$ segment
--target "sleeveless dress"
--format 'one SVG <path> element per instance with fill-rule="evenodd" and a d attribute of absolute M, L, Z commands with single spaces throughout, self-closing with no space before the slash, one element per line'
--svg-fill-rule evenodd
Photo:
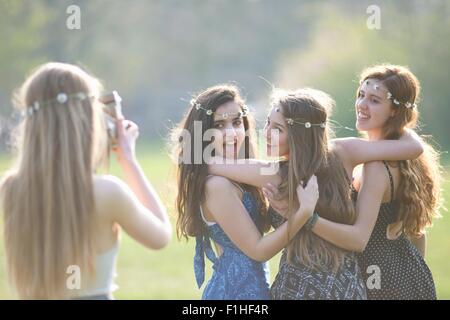
<path fill-rule="evenodd" d="M 336 273 L 326 270 L 316 270 L 300 264 L 290 264 L 287 260 L 287 250 L 284 249 L 279 265 L 279 271 L 273 283 L 270 291 L 272 299 L 277 300 L 363 300 L 367 299 L 365 286 L 363 280 L 355 255 L 350 252 Z M 277 228 L 286 220 L 270 207 L 269 212 L 273 227 Z"/>
<path fill-rule="evenodd" d="M 436 290 L 431 272 L 422 256 L 415 246 L 410 241 L 405 234 L 401 234 L 396 240 L 389 240 L 386 235 L 388 225 L 395 222 L 396 214 L 398 210 L 398 204 L 394 199 L 394 186 L 392 176 L 386 161 L 384 163 L 390 179 L 391 195 L 391 201 L 381 205 L 377 220 L 365 250 L 361 253 L 357 255 L 359 264 L 365 281 L 367 285 L 367 291 L 368 299 L 385 300 L 397 300 L 436 299 Z M 380 272 L 380 284 L 379 288 L 369 285 L 373 280 L 372 275 L 374 275 L 373 266 L 378 267 Z M 357 196 L 356 190 L 353 190 L 354 197 Z"/>
<path fill-rule="evenodd" d="M 213 273 L 204 290 L 202 297 L 203 300 L 266 300 L 270 299 L 269 290 L 269 283 L 270 279 L 268 263 L 255 261 L 244 254 L 241 250 L 237 248 L 217 223 L 208 223 L 201 214 L 207 226 L 207 234 L 203 236 L 196 236 L 196 250 L 194 258 L 194 268 L 197 285 L 200 289 L 204 281 L 205 273 L 205 255 L 213 264 Z M 261 218 L 260 213 L 260 208 L 256 200 L 250 192 L 243 190 L 243 195 L 242 202 L 253 222 L 258 226 Z M 222 253 L 218 258 L 212 249 L 210 239 L 214 240 L 222 249 Z"/>

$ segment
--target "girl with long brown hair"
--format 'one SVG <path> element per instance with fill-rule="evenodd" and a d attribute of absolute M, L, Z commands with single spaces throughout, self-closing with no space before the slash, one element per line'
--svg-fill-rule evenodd
<path fill-rule="evenodd" d="M 297 204 L 293 186 L 308 179 L 313 174 L 317 175 L 320 197 L 313 216 L 309 218 L 308 223 L 298 233 L 289 235 L 290 241 L 280 260 L 280 268 L 271 289 L 272 299 L 366 299 L 365 287 L 355 255 L 319 238 L 309 231 L 319 215 L 333 221 L 349 225 L 354 223 L 356 215 L 351 196 L 350 181 L 351 171 L 349 167 L 353 164 L 383 157 L 398 159 L 398 157 L 413 158 L 421 153 L 421 144 L 414 135 L 405 135 L 400 143 L 380 142 L 369 143 L 359 139 L 347 139 L 330 141 L 331 131 L 328 121 L 334 102 L 330 97 L 321 91 L 310 89 L 302 89 L 292 92 L 280 90 L 274 92 L 272 104 L 266 125 L 267 150 L 269 155 L 281 157 L 279 170 L 271 174 L 261 174 L 261 170 L 274 163 L 251 159 L 248 164 L 214 164 L 209 166 L 210 173 L 224 176 L 262 188 L 268 184 L 279 185 L 280 198 L 287 199 L 289 205 L 284 217 L 270 210 L 274 228 L 286 219 L 290 222 L 290 212 L 294 211 Z M 274 130 L 278 135 L 278 139 L 273 139 L 272 134 Z"/>
<path fill-rule="evenodd" d="M 283 249 L 287 244 L 286 232 L 295 233 L 304 222 L 299 217 L 306 220 L 315 206 L 318 196 L 316 177 L 311 177 L 306 187 L 295 185 L 297 196 L 302 201 L 297 211 L 293 213 L 290 225 L 284 223 L 275 231 L 263 236 L 267 228 L 267 218 L 264 198 L 258 189 L 250 185 L 240 184 L 222 177 L 208 175 L 208 157 L 229 160 L 254 157 L 254 132 L 253 121 L 236 86 L 226 84 L 208 88 L 193 99 L 187 113 L 179 125 L 172 133 L 175 146 L 175 155 L 178 162 L 178 192 L 176 204 L 178 212 L 177 230 L 179 237 L 196 237 L 196 251 L 194 261 L 194 269 L 197 283 L 200 288 L 205 278 L 205 254 L 213 264 L 213 274 L 203 292 L 202 299 L 269 299 L 269 284 L 267 260 Z M 216 254 L 212 248 L 210 238 L 215 242 Z"/>
<path fill-rule="evenodd" d="M 365 163 L 362 171 L 355 178 L 358 217 L 353 225 L 342 224 L 322 216 L 312 229 L 315 234 L 343 249 L 360 252 L 358 259 L 367 287 L 368 299 L 436 299 L 435 287 L 431 272 L 424 259 L 425 251 L 425 229 L 430 226 L 434 217 L 438 216 L 438 210 L 441 203 L 440 192 L 440 169 L 437 151 L 430 145 L 424 142 L 424 153 L 416 159 L 404 161 L 376 162 Z M 407 67 L 394 65 L 377 65 L 366 69 L 361 73 L 355 106 L 357 115 L 356 126 L 359 131 L 366 133 L 370 141 L 393 140 L 399 139 L 407 128 L 415 128 L 418 117 L 418 99 L 420 91 L 419 81 Z"/>
<path fill-rule="evenodd" d="M 96 174 L 107 154 L 107 134 L 104 121 L 103 106 L 98 99 L 101 88 L 99 81 L 77 66 L 61 63 L 46 63 L 35 70 L 24 83 L 17 97 L 17 107 L 26 115 L 19 128 L 17 141 L 18 155 L 15 165 L 3 177 L 1 187 L 2 212 L 4 219 L 4 239 L 8 276 L 21 299 L 60 299 L 71 298 L 94 299 L 112 299 L 112 293 L 117 287 L 114 283 L 116 257 L 118 252 L 120 227 L 146 247 L 157 249 L 164 247 L 171 239 L 171 226 L 163 204 L 142 171 L 135 155 L 135 141 L 138 135 L 138 126 L 132 122 L 122 119 L 117 120 L 118 144 L 116 151 L 128 185 L 113 176 Z"/>

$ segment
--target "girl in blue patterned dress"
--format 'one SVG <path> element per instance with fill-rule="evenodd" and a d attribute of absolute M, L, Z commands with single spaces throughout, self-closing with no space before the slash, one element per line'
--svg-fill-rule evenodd
<path fill-rule="evenodd" d="M 176 153 L 179 162 L 178 169 L 178 184 L 177 209 L 179 214 L 177 224 L 178 236 L 196 237 L 196 247 L 194 261 L 195 278 L 199 287 L 203 284 L 205 275 L 205 255 L 213 264 L 213 274 L 205 288 L 202 299 L 269 299 L 269 273 L 266 261 L 283 249 L 288 243 L 287 232 L 296 233 L 315 206 L 318 196 L 317 182 L 313 176 L 305 188 L 301 186 L 297 188 L 297 196 L 302 199 L 302 204 L 294 215 L 289 225 L 285 223 L 272 233 L 262 236 L 267 229 L 267 217 L 264 199 L 258 189 L 244 184 L 240 185 L 223 177 L 208 176 L 208 162 L 213 158 L 231 160 L 253 156 L 252 141 L 254 134 L 252 121 L 237 88 L 231 85 L 220 85 L 207 89 L 191 101 L 190 109 L 174 134 L 177 148 Z M 209 145 L 198 138 L 213 137 L 213 142 Z M 211 239 L 215 243 L 217 254 L 212 250 Z"/>

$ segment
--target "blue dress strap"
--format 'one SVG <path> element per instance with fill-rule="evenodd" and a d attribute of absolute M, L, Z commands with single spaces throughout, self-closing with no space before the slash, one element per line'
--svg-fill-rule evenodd
<path fill-rule="evenodd" d="M 196 281 L 199 289 L 201 287 L 204 281 L 205 275 L 205 261 L 204 257 L 206 255 L 209 260 L 213 263 L 217 262 L 217 258 L 211 246 L 210 239 L 208 235 L 197 235 L 196 238 L 196 244 L 194 260 L 194 269 Z"/>

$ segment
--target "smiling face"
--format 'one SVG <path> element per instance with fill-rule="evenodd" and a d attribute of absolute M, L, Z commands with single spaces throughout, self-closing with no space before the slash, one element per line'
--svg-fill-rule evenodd
<path fill-rule="evenodd" d="M 376 79 L 367 79 L 361 84 L 355 104 L 356 118 L 357 116 L 356 127 L 358 130 L 367 132 L 370 139 L 382 139 L 382 130 L 387 120 L 394 115 L 394 111 L 391 100 L 388 99 L 388 90 L 382 83 L 382 82 Z"/>
<path fill-rule="evenodd" d="M 245 129 L 243 120 L 241 107 L 235 101 L 230 101 L 219 106 L 213 114 L 214 120 L 214 128 L 220 130 L 222 134 L 215 137 L 214 146 L 217 156 L 228 158 L 236 159 L 239 151 L 245 139 Z"/>
<path fill-rule="evenodd" d="M 264 128 L 264 132 L 266 139 L 266 151 L 268 156 L 275 157 L 287 157 L 289 154 L 289 148 L 287 130 L 287 124 L 285 118 L 282 114 L 280 108 L 274 106 L 270 111 L 267 118 L 266 124 Z"/>

